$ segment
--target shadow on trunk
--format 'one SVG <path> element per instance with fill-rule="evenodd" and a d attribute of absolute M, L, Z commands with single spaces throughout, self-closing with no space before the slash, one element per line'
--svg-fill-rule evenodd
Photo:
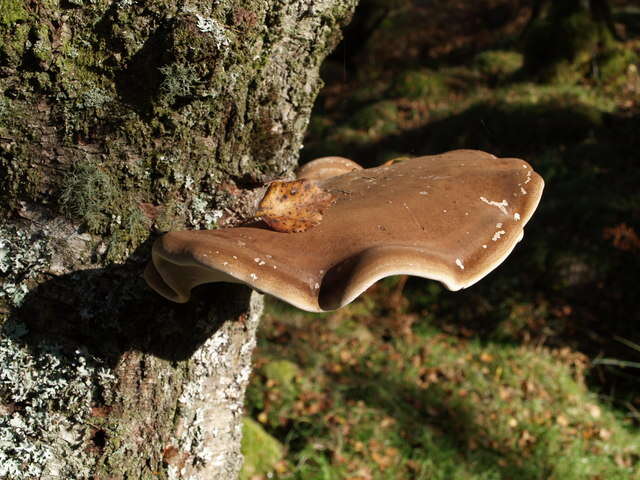
<path fill-rule="evenodd" d="M 228 320 L 240 318 L 246 311 L 251 291 L 245 287 L 223 284 L 204 285 L 194 290 L 192 300 L 185 304 L 174 304 L 149 289 L 141 276 L 149 256 L 151 241 L 146 241 L 125 263 L 98 269 L 81 270 L 46 281 L 30 292 L 22 304 L 2 327 L 4 335 L 30 347 L 53 346 L 55 351 L 85 351 L 111 367 L 115 367 L 123 353 L 130 351 L 141 351 L 173 362 L 186 360 Z"/>

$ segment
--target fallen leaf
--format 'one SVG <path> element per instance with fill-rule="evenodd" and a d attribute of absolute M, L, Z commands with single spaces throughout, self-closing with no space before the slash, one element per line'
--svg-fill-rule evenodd
<path fill-rule="evenodd" d="M 640 238 L 633 228 L 623 223 L 616 226 L 604 229 L 603 236 L 606 240 L 610 240 L 615 248 L 624 251 L 632 252 L 640 249 Z"/>
<path fill-rule="evenodd" d="M 294 181 L 278 181 L 271 183 L 265 195 L 259 204 L 256 216 L 262 218 L 265 223 L 274 230 L 287 233 L 303 232 L 317 225 L 322 221 L 324 210 L 330 205 L 334 198 L 332 194 L 324 190 L 313 180 L 302 179 Z"/>
<path fill-rule="evenodd" d="M 599 433 L 599 437 L 603 440 L 605 440 L 605 441 L 610 439 L 612 435 L 612 432 L 609 430 L 602 428 L 604 429 L 600 429 Z"/>
<path fill-rule="evenodd" d="M 484 352 L 480 354 L 480 360 L 484 363 L 491 363 L 494 359 L 492 355 L 486 352 Z"/>
<path fill-rule="evenodd" d="M 601 410 L 599 406 L 592 404 L 587 404 L 586 408 L 590 414 L 594 419 L 596 419 L 600 418 L 601 414 Z"/>
<path fill-rule="evenodd" d="M 563 415 L 561 414 L 557 416 L 556 421 L 557 424 L 563 427 L 565 427 L 569 425 L 569 420 Z"/>

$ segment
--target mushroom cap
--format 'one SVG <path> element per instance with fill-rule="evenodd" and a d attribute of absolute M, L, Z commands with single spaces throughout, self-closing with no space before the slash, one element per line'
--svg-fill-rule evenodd
<path fill-rule="evenodd" d="M 242 283 L 275 296 L 304 310 L 319 312 L 337 309 L 349 303 L 379 279 L 395 274 L 409 274 L 439 281 L 452 291 L 467 287 L 484 277 L 506 258 L 523 235 L 523 229 L 538 205 L 544 185 L 542 178 L 522 159 L 499 158 L 487 153 L 471 150 L 458 150 L 442 154 L 405 160 L 389 166 L 356 170 L 320 181 L 320 185 L 335 196 L 335 204 L 327 209 L 320 224 L 302 233 L 282 233 L 257 227 L 239 227 L 214 230 L 169 232 L 157 240 L 153 247 L 153 259 L 145 273 L 148 284 L 168 299 L 178 302 L 187 302 L 192 288 L 203 283 L 223 281 Z"/>
<path fill-rule="evenodd" d="M 303 178 L 311 180 L 325 180 L 329 178 L 351 172 L 355 170 L 362 170 L 362 166 L 345 157 L 335 156 L 328 156 L 319 158 L 311 161 L 299 168 L 296 173 L 297 178 Z"/>

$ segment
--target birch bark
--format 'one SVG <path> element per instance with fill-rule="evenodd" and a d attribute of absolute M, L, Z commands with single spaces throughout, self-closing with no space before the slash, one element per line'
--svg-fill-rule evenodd
<path fill-rule="evenodd" d="M 0 369 L 0 478 L 15 480 L 36 478 L 95 479 L 235 479 L 242 461 L 239 451 L 243 400 L 263 299 L 245 288 L 226 285 L 200 287 L 188 305 L 174 305 L 148 290 L 140 276 L 156 234 L 172 229 L 232 225 L 245 217 L 261 183 L 290 173 L 296 162 L 313 103 L 321 84 L 318 73 L 321 62 L 337 43 L 341 28 L 349 20 L 357 0 L 148 0 L 63 0 L 59 2 L 7 0 L 0 5 Z"/>

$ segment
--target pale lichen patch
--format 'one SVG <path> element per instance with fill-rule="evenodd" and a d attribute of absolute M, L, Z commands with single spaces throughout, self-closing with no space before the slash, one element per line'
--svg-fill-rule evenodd
<path fill-rule="evenodd" d="M 0 339 L 0 383 L 2 387 L 0 402 L 7 404 L 19 404 L 23 407 L 0 417 L 0 478 L 20 479 L 53 477 L 62 478 L 89 478 L 93 460 L 84 446 L 88 439 L 89 432 L 85 421 L 89 416 L 95 393 L 112 388 L 116 378 L 99 360 L 80 350 L 70 351 L 57 344 L 42 341 L 29 347 L 21 343 L 28 333 L 27 327 L 22 323 L 9 320 L 2 325 L 2 335 Z"/>
<path fill-rule="evenodd" d="M 41 234 L 30 233 L 25 230 L 0 226 L 0 274 L 3 280 L 0 286 L 0 300 L 5 299 L 10 305 L 15 307 L 20 305 L 29 291 L 30 284 L 36 280 L 37 276 L 49 268 L 53 254 L 52 250 L 46 238 Z"/>

